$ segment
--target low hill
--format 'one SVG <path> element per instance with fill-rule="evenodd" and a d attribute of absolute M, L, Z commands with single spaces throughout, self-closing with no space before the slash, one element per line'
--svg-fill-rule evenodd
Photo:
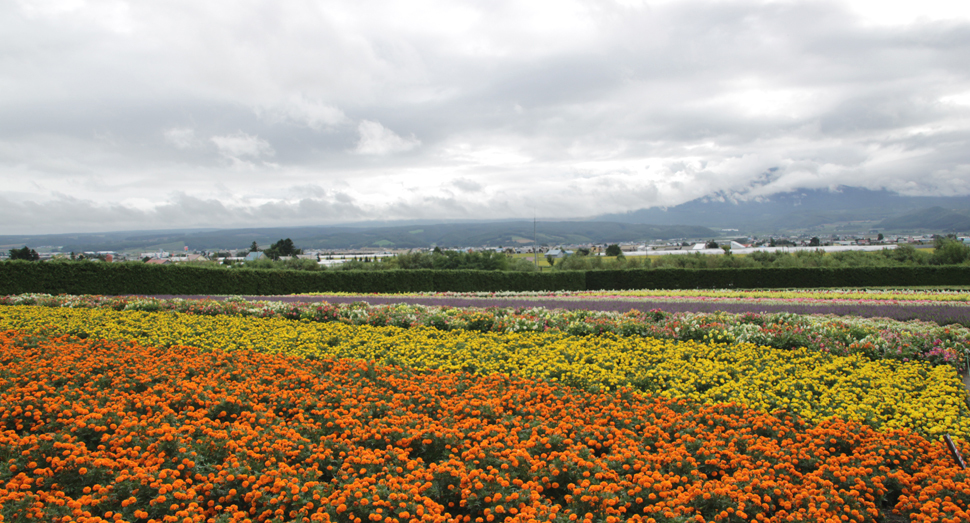
<path fill-rule="evenodd" d="M 880 228 L 888 230 L 922 230 L 946 232 L 957 232 L 970 231 L 970 210 L 953 210 L 937 206 L 920 210 L 882 221 L 879 225 Z"/>

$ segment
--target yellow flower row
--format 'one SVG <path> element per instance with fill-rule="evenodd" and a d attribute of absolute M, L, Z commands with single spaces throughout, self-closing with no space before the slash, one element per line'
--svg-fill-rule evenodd
<path fill-rule="evenodd" d="M 481 333 L 469 331 L 443 331 L 423 327 L 407 329 L 298 321 L 276 318 L 186 315 L 177 313 L 11 306 L 0 308 L 0 330 L 12 329 L 45 334 L 61 333 L 114 340 L 136 340 L 155 346 L 186 345 L 209 349 L 239 350 L 243 349 L 305 357 L 358 358 L 422 368 L 508 374 L 558 381 L 583 388 L 608 390 L 625 386 L 670 397 L 689 398 L 706 403 L 737 402 L 765 412 L 784 410 L 814 422 L 833 416 L 861 421 L 883 429 L 909 428 L 935 437 L 947 433 L 963 439 L 970 439 L 970 415 L 966 391 L 952 367 L 933 367 L 918 362 L 872 361 L 856 356 L 841 357 L 805 350 L 779 350 L 747 343 L 727 344 L 688 342 L 608 335 L 583 337 L 544 333 Z"/>

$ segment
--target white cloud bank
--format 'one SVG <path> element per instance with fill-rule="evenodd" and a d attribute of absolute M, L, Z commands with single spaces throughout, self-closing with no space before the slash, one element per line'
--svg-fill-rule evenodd
<path fill-rule="evenodd" d="M 567 217 L 673 205 L 720 190 L 742 200 L 795 189 L 852 185 L 926 195 L 970 194 L 970 4 L 938 1 L 572 0 L 468 4 L 432 0 L 415 4 L 341 0 L 298 2 L 101 2 L 44 0 L 0 3 L 0 164 L 1 234 L 195 226 L 318 224 L 368 219 L 532 217 Z"/>
<path fill-rule="evenodd" d="M 322 102 L 310 100 L 303 96 L 292 96 L 288 99 L 268 107 L 261 107 L 256 109 L 258 114 L 262 115 L 268 122 L 281 124 L 292 123 L 306 126 L 312 129 L 317 130 L 334 127 L 349 122 L 348 118 L 340 109 Z"/>
<path fill-rule="evenodd" d="M 359 139 L 355 148 L 356 153 L 374 155 L 383 155 L 408 151 L 420 145 L 420 141 L 413 136 L 404 138 L 377 122 L 362 120 L 358 126 Z"/>
<path fill-rule="evenodd" d="M 210 139 L 216 146 L 220 154 L 226 158 L 238 163 L 250 159 L 273 156 L 275 151 L 271 145 L 266 141 L 257 136 L 252 136 L 241 131 L 230 135 L 220 136 L 213 136 Z"/>
<path fill-rule="evenodd" d="M 197 140 L 193 129 L 189 128 L 172 128 L 164 131 L 164 135 L 167 142 L 180 149 L 189 149 L 197 145 Z"/>

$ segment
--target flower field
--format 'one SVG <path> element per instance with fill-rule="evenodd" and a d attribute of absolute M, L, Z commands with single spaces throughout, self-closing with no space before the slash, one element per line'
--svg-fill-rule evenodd
<path fill-rule="evenodd" d="M 825 314 L 854 317 L 887 318 L 904 321 L 917 319 L 941 324 L 960 324 L 970 328 L 970 305 L 967 291 L 817 291 L 676 290 L 668 291 L 497 292 L 460 293 L 452 292 L 385 295 L 317 294 L 272 297 L 274 300 L 291 302 L 323 300 L 333 303 L 350 303 L 361 299 L 375 305 L 404 303 L 455 307 L 556 308 L 624 312 L 635 309 L 644 312 L 659 308 L 667 312 L 719 312 L 744 313 L 785 312 L 808 315 Z"/>
<path fill-rule="evenodd" d="M 965 389 L 952 367 L 883 359 L 872 360 L 859 353 L 845 356 L 805 349 L 778 349 L 745 342 L 725 343 L 712 336 L 702 341 L 678 341 L 636 336 L 573 336 L 560 332 L 481 332 L 470 330 L 443 331 L 421 326 L 407 328 L 293 320 L 277 317 L 267 318 L 81 308 L 10 306 L 0 308 L 0 328 L 47 335 L 68 335 L 117 341 L 138 340 L 147 345 L 162 347 L 186 345 L 210 350 L 253 351 L 304 357 L 357 359 L 447 371 L 471 371 L 481 375 L 500 374 L 555 381 L 585 390 L 614 390 L 621 386 L 668 397 L 685 398 L 704 403 L 737 402 L 766 413 L 782 411 L 816 422 L 833 416 L 864 422 L 879 429 L 905 428 L 930 436 L 951 435 L 970 440 L 970 410 Z"/>
<path fill-rule="evenodd" d="M 542 380 L 379 365 L 362 360 L 301 358 L 248 350 L 235 352 L 67 337 L 43 337 L 10 331 L 0 333 L 0 510 L 4 522 L 38 521 L 197 522 L 285 521 L 404 522 L 580 521 L 729 522 L 758 521 L 967 521 L 970 491 L 967 473 L 955 466 L 942 444 L 910 431 L 875 430 L 867 424 L 834 418 L 816 423 L 788 415 L 774 416 L 733 403 L 705 405 L 689 400 L 634 394 L 629 389 L 595 393 Z M 178 314 L 4 307 L 4 323 L 19 310 L 140 318 L 146 333 L 155 327 L 148 318 L 176 318 Z M 316 328 L 342 327 L 385 337 L 395 329 L 311 323 Z M 256 319 L 180 316 L 186 318 L 246 322 Z M 413 329 L 443 336 L 472 334 Z M 271 323 L 249 323 L 253 330 Z"/>
<path fill-rule="evenodd" d="M 553 310 L 533 307 L 485 308 L 250 301 L 239 298 L 194 300 L 123 297 L 25 295 L 0 297 L 0 470 L 0 521 L 168 523 L 289 522 L 334 521 L 357 523 L 541 521 L 615 523 L 622 521 L 665 522 L 970 522 L 970 474 L 958 467 L 941 440 L 948 433 L 965 456 L 970 452 L 970 401 L 956 370 L 966 367 L 970 333 L 965 327 L 916 321 L 775 313 Z"/>
<path fill-rule="evenodd" d="M 934 364 L 948 364 L 959 370 L 967 369 L 970 352 L 970 329 L 959 325 L 942 325 L 918 320 L 903 322 L 882 318 L 862 318 L 847 316 L 803 315 L 787 313 L 669 313 L 658 310 L 621 312 L 532 308 L 463 308 L 399 304 L 370 306 L 362 302 L 343 304 L 266 301 L 251 302 L 240 298 L 195 300 L 128 297 L 23 295 L 0 297 L 0 305 L 26 304 L 62 308 L 93 308 L 119 310 L 174 311 L 192 314 L 290 318 L 323 322 L 333 321 L 359 325 L 411 327 L 421 325 L 443 330 L 472 330 L 484 332 L 558 332 L 574 335 L 593 335 L 610 334 L 687 341 L 747 342 L 782 349 L 802 348 L 839 355 L 860 354 L 869 359 L 919 360 Z"/>

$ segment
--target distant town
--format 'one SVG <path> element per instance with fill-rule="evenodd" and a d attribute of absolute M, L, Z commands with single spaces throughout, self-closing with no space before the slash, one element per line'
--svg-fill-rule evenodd
<path fill-rule="evenodd" d="M 744 254 L 756 251 L 770 252 L 774 251 L 791 252 L 802 250 L 819 250 L 825 252 L 854 251 L 870 251 L 895 248 L 900 245 L 909 245 L 918 248 L 931 248 L 938 234 L 910 235 L 884 235 L 876 231 L 861 235 L 829 235 L 823 238 L 817 236 L 797 235 L 773 237 L 731 237 L 737 230 L 721 229 L 722 236 L 714 239 L 686 238 L 638 242 L 620 242 L 616 244 L 624 256 L 649 256 L 698 254 Z M 376 261 L 405 253 L 428 252 L 435 250 L 469 252 L 497 252 L 509 255 L 524 254 L 535 254 L 544 258 L 562 258 L 578 252 L 605 257 L 608 245 L 595 243 L 551 244 L 510 246 L 490 245 L 447 247 L 438 246 L 396 249 L 378 247 L 330 250 L 298 249 L 300 253 L 289 256 L 274 256 L 276 260 L 298 259 L 315 261 L 322 266 L 334 266 L 350 261 Z M 254 243 L 252 247 L 241 249 L 228 249 L 209 246 L 190 247 L 185 245 L 181 251 L 123 252 L 109 251 L 64 252 L 62 246 L 25 246 L 35 253 L 39 261 L 60 260 L 88 260 L 104 262 L 140 261 L 151 264 L 170 264 L 191 262 L 233 264 L 267 259 L 266 251 Z M 0 251 L 0 260 L 10 259 L 11 251 Z M 956 236 L 963 244 L 970 245 L 970 236 Z"/>

